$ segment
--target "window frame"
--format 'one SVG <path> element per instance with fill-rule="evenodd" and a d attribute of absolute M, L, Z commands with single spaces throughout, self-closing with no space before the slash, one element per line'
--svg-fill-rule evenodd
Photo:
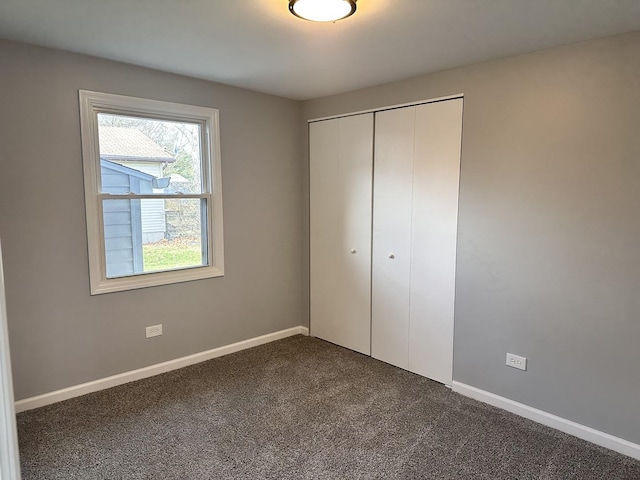
<path fill-rule="evenodd" d="M 224 272 L 223 218 L 220 142 L 219 138 L 219 113 L 218 109 L 84 90 L 79 90 L 80 118 L 89 264 L 90 290 L 93 295 L 223 276 Z M 202 192 L 198 194 L 161 195 L 129 194 L 123 195 L 102 193 L 98 131 L 98 113 L 146 117 L 151 119 L 195 123 L 201 124 L 201 160 Z M 207 243 L 207 264 L 159 272 L 147 272 L 119 277 L 107 278 L 104 227 L 102 212 L 102 203 L 105 198 L 120 199 L 168 198 L 202 198 L 206 199 Z"/>

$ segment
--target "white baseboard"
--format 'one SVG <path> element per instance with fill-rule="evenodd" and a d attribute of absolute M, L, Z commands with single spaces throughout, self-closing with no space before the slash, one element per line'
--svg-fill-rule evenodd
<path fill-rule="evenodd" d="M 215 358 L 278 340 L 298 334 L 308 335 L 308 328 L 298 326 L 231 344 L 142 368 L 107 377 L 55 391 L 24 399 L 15 402 L 15 409 L 17 413 L 33 409 L 72 398 L 164 373 Z"/>
<path fill-rule="evenodd" d="M 593 443 L 631 457 L 640 460 L 640 445 L 631 442 L 549 413 L 468 385 L 454 381 L 452 385 L 453 391 L 518 415 Z"/>

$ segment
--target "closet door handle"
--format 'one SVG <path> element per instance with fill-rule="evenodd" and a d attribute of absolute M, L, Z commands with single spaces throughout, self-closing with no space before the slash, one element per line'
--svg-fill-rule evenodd
<path fill-rule="evenodd" d="M 388 256 L 389 259 L 395 259 L 395 255 L 394 253 L 390 253 Z"/>
<path fill-rule="evenodd" d="M 356 253 L 356 249 L 354 248 L 353 247 L 350 251 L 351 254 L 355 254 Z"/>

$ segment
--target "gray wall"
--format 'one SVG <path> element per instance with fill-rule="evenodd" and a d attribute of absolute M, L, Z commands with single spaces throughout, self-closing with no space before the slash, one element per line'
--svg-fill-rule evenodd
<path fill-rule="evenodd" d="M 5 264 L 8 316 L 16 398 L 20 399 L 302 324 L 300 232 L 302 228 L 301 184 L 304 130 L 300 123 L 301 107 L 298 102 L 198 80 L 74 54 L 0 41 L 0 226 Z M 90 297 L 89 286 L 79 122 L 78 89 L 84 89 L 220 108 L 225 244 L 225 277 Z M 163 323 L 164 336 L 145 340 L 144 326 Z"/>
<path fill-rule="evenodd" d="M 461 174 L 455 332 L 454 379 L 640 444 L 640 60 L 640 32 L 480 64 L 303 103 L 303 119 L 307 119 L 459 93 L 465 93 L 463 148 Z M 527 373 L 504 366 L 506 351 L 529 357 Z"/>
<path fill-rule="evenodd" d="M 465 93 L 464 130 L 460 204 L 454 379 L 640 443 L 640 247 L 640 160 L 640 33 L 633 33 L 462 68 L 328 98 L 299 103 L 239 89 L 94 58 L 0 41 L 0 228 L 4 249 L 8 312 L 16 394 L 18 399 L 84 382 L 308 322 L 308 202 L 304 119 L 459 93 Z M 91 297 L 89 292 L 77 92 L 79 88 L 220 108 L 223 166 L 226 263 L 226 277 Z M 529 357 L 529 370 L 525 373 L 503 366 L 506 351 Z M 164 337 L 144 340 L 144 325 L 164 323 Z"/>

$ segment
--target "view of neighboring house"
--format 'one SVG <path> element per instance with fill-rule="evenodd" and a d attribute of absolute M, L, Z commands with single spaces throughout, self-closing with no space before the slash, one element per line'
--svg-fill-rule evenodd
<path fill-rule="evenodd" d="M 159 145 L 142 132 L 134 128 L 100 126 L 99 141 L 101 159 L 130 168 L 137 171 L 142 172 L 155 178 L 163 177 L 163 168 L 166 164 L 176 162 L 174 158 Z M 141 203 L 141 225 L 142 243 L 154 242 L 165 238 L 166 226 L 164 199 L 147 199 Z M 151 191 L 164 191 L 156 188 Z"/>
<path fill-rule="evenodd" d="M 144 272 L 143 251 L 142 218 L 141 211 L 142 201 L 138 199 L 116 199 L 104 201 L 103 207 L 106 265 L 106 273 L 109 278 L 135 274 Z M 101 158 L 102 192 L 115 194 L 122 193 L 152 193 L 154 176 Z M 155 202 L 157 200 L 144 200 Z"/>

